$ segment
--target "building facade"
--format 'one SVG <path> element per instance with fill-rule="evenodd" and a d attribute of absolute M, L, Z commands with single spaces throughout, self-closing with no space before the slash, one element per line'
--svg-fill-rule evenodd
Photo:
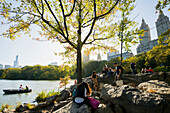
<path fill-rule="evenodd" d="M 137 48 L 137 54 L 144 52 L 146 52 L 150 50 L 155 46 L 158 45 L 158 39 L 152 40 L 151 39 L 150 33 L 150 29 L 148 25 L 144 20 L 145 19 L 142 19 L 142 23 L 140 29 L 141 31 L 143 28 L 144 32 L 144 36 L 140 36 L 140 38 L 143 40 L 140 40 L 140 43 Z M 170 30 L 170 23 L 169 18 L 162 13 L 163 14 L 160 14 L 156 22 L 156 26 L 157 32 L 158 37 L 163 33 L 167 31 L 169 28 Z"/>
<path fill-rule="evenodd" d="M 121 54 L 119 54 L 119 51 L 114 51 L 116 52 L 111 52 L 107 53 L 107 61 L 111 60 L 112 58 L 121 57 Z M 126 59 L 133 56 L 133 53 L 131 52 L 126 52 L 122 53 L 123 60 L 124 59 Z"/>
<path fill-rule="evenodd" d="M 0 65 L 0 69 L 3 69 L 3 65 L 1 63 Z"/>
<path fill-rule="evenodd" d="M 88 63 L 90 59 L 90 54 L 87 54 L 85 51 L 83 54 L 83 63 Z"/>
<path fill-rule="evenodd" d="M 4 69 L 11 68 L 11 65 L 5 65 Z"/>
<path fill-rule="evenodd" d="M 170 30 L 170 23 L 169 18 L 162 13 L 163 14 L 160 14 L 156 22 L 155 21 L 157 33 L 158 37 L 163 33 L 167 31 L 169 28 Z"/>

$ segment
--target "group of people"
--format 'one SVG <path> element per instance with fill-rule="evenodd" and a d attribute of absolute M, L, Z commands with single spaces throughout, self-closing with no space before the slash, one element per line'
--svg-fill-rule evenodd
<path fill-rule="evenodd" d="M 154 70 L 150 67 L 149 69 L 145 68 L 142 68 L 141 73 L 149 73 L 153 74 L 154 72 Z"/>
<path fill-rule="evenodd" d="M 83 105 L 85 103 L 90 106 L 92 107 L 92 108 L 92 112 L 94 112 L 95 108 L 94 110 L 95 107 L 94 106 L 93 108 L 91 102 L 91 98 L 87 97 L 90 96 L 92 93 L 92 89 L 95 91 L 99 90 L 98 89 L 98 84 L 97 77 L 98 77 L 95 71 L 91 73 L 93 74 L 92 75 L 91 77 L 93 85 L 91 90 L 91 88 L 90 88 L 89 84 L 85 82 L 80 82 L 82 83 L 77 84 L 76 93 L 74 90 L 73 97 L 73 102 L 74 102 L 79 105 Z M 113 69 L 106 64 L 105 65 L 103 69 L 102 74 L 105 75 L 110 76 L 115 75 L 115 80 L 112 82 L 117 82 L 115 81 L 120 80 L 122 79 L 123 69 L 123 68 L 116 63 L 114 63 L 114 65 L 115 69 Z M 141 74 L 142 73 L 154 73 L 154 72 L 151 68 L 147 69 L 148 68 L 142 68 Z M 136 66 L 135 63 L 131 62 L 130 67 L 132 71 L 132 74 L 135 74 L 135 70 Z M 95 105 L 98 106 L 98 104 L 97 100 L 94 102 L 92 102 L 93 103 L 97 104 Z"/>
<path fill-rule="evenodd" d="M 19 91 L 22 90 L 29 90 L 28 86 L 27 85 L 24 89 L 22 86 L 23 85 L 20 85 L 19 90 Z"/>

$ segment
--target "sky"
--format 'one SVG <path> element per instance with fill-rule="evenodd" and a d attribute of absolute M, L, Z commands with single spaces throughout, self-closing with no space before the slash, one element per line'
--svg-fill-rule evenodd
<path fill-rule="evenodd" d="M 20 56 L 19 57 L 19 65 L 25 66 L 28 65 L 32 66 L 38 64 L 43 65 L 47 65 L 51 63 L 52 62 L 58 62 L 58 65 L 61 65 L 63 63 L 62 56 L 56 55 L 54 54 L 57 53 L 64 51 L 64 50 L 60 44 L 56 42 L 46 41 L 39 41 L 33 40 L 27 35 L 22 35 L 21 37 L 17 37 L 16 40 L 13 41 L 4 37 L 0 37 L 0 64 L 13 66 L 14 64 L 14 60 L 16 59 L 16 55 Z M 156 27 L 155 23 L 157 19 L 159 14 L 158 13 L 154 13 L 156 12 L 155 7 L 157 3 L 157 0 L 137 0 L 136 3 L 136 7 L 132 13 L 131 16 L 131 18 L 136 17 L 134 16 L 138 15 L 135 21 L 139 23 L 138 27 L 140 27 L 142 19 L 143 17 L 145 21 L 149 26 L 151 30 L 151 40 L 156 39 L 157 37 Z M 163 10 L 165 15 L 169 17 L 170 19 L 170 12 L 167 11 L 167 8 Z M 35 37 L 36 39 L 38 33 L 33 30 L 31 31 L 31 35 Z M 136 55 L 136 50 L 137 44 L 136 46 L 132 46 L 131 51 L 132 49 L 132 53 Z M 106 54 L 102 54 L 102 60 L 106 60 L 107 59 L 107 55 Z M 90 56 L 90 59 L 97 59 L 97 55 L 95 56 Z M 0 26 L 0 31 L 4 30 L 3 26 Z M 36 29 L 36 27 L 32 28 L 35 29 Z M 0 15 L 0 19 L 2 18 Z"/>

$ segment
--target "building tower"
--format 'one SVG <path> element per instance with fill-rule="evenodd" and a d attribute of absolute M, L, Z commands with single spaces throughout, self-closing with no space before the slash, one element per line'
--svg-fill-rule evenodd
<path fill-rule="evenodd" d="M 88 54 L 88 53 L 84 51 L 83 56 L 83 63 L 88 63 L 90 59 L 90 54 Z"/>
<path fill-rule="evenodd" d="M 140 37 L 142 40 L 141 39 L 140 44 L 145 44 L 149 42 L 150 40 L 151 42 L 150 29 L 148 25 L 148 23 L 147 25 L 145 21 L 142 17 L 142 23 L 140 27 L 140 30 L 144 30 L 144 36 L 140 36 Z"/>
<path fill-rule="evenodd" d="M 156 25 L 157 33 L 158 37 L 163 33 L 167 31 L 169 28 L 170 30 L 170 22 L 169 18 L 162 13 L 160 13 L 158 18 L 156 22 L 155 21 Z"/>
<path fill-rule="evenodd" d="M 18 56 L 17 54 L 16 59 L 14 62 L 14 68 L 18 68 L 19 64 L 18 60 Z"/>
<path fill-rule="evenodd" d="M 144 30 L 144 35 L 139 37 L 140 38 L 143 40 L 140 40 L 140 44 L 137 48 L 137 53 L 145 52 L 150 50 L 150 45 L 149 44 L 151 40 L 150 31 L 150 27 L 149 29 L 148 23 L 147 25 L 144 19 L 142 19 L 142 23 L 140 27 L 140 30 Z"/>
<path fill-rule="evenodd" d="M 98 52 L 97 59 L 99 61 L 101 61 L 101 57 L 100 52 Z"/>

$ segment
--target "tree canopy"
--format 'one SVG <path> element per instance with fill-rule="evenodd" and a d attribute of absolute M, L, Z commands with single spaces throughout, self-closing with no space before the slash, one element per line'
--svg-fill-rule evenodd
<path fill-rule="evenodd" d="M 112 27 L 110 22 L 112 22 L 114 13 L 116 12 L 118 4 L 121 4 L 121 0 L 106 0 L 108 1 L 102 0 L 17 0 L 9 1 L 1 0 L 0 7 L 1 14 L 6 20 L 9 25 L 9 29 L 7 31 L 3 32 L 1 36 L 9 38 L 13 40 L 16 36 L 20 36 L 23 31 L 28 35 L 32 29 L 31 28 L 32 24 L 38 25 L 42 29 L 38 32 L 41 36 L 45 36 L 48 40 L 53 39 L 57 39 L 61 43 L 66 43 L 65 48 L 66 50 L 64 54 L 66 56 L 72 56 L 74 61 L 76 56 L 77 66 L 77 76 L 78 82 L 82 82 L 82 74 L 81 51 L 84 45 L 94 44 L 94 43 L 98 45 L 103 46 L 102 42 L 99 43 L 99 41 L 107 39 L 113 37 L 114 33 L 112 33 Z M 95 30 L 95 37 L 90 35 L 94 34 Z M 40 38 L 36 38 L 36 40 L 40 40 Z M 1 24 L 7 24 L 3 22 L 2 22 Z M 30 33 L 30 37 L 32 37 L 31 35 Z"/>

